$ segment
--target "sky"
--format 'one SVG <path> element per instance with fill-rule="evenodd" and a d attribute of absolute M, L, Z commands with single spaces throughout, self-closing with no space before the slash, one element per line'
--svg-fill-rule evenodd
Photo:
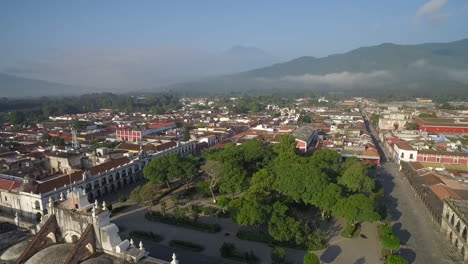
<path fill-rule="evenodd" d="M 0 72 L 67 83 L 81 81 L 90 86 L 110 86 L 122 83 L 116 76 L 138 78 L 147 81 L 164 82 L 253 68 L 302 56 L 312 56 L 321 57 L 336 53 L 341 53 L 363 46 L 377 45 L 381 43 L 414 44 L 429 42 L 448 42 L 468 37 L 468 0 L 399 0 L 385 1 L 365 0 L 343 1 L 334 0 L 324 1 L 237 0 L 233 1 L 212 0 L 194 1 L 167 0 L 135 1 L 104 0 L 100 1 L 24 0 L 2 0 L 0 7 Z M 225 51 L 235 45 L 256 47 L 267 52 L 245 65 L 226 56 Z"/>

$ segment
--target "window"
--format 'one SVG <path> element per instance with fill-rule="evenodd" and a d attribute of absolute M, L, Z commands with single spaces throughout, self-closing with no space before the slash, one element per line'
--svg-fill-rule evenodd
<path fill-rule="evenodd" d="M 7 196 L 5 196 L 5 201 L 8 201 Z"/>
<path fill-rule="evenodd" d="M 440 157 L 437 157 L 436 160 L 436 162 L 440 162 Z"/>
<path fill-rule="evenodd" d="M 427 160 L 427 156 L 424 156 L 423 159 L 424 162 L 428 161 Z"/>
<path fill-rule="evenodd" d="M 404 158 L 404 152 L 401 153 L 401 158 Z"/>
<path fill-rule="evenodd" d="M 459 161 L 458 158 L 455 158 L 454 161 L 455 164 L 458 164 Z"/>
<path fill-rule="evenodd" d="M 411 161 L 414 157 L 412 153 L 411 153 L 409 158 L 410 158 Z"/>

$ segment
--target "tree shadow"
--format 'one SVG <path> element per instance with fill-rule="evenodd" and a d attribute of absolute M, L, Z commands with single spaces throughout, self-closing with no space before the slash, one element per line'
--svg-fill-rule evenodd
<path fill-rule="evenodd" d="M 399 250 L 400 255 L 410 263 L 414 263 L 414 262 L 416 258 L 416 253 L 411 249 L 407 248 L 403 248 Z"/>
<path fill-rule="evenodd" d="M 401 223 L 396 223 L 392 226 L 392 230 L 393 234 L 399 238 L 402 245 L 406 245 L 406 244 L 411 236 L 411 233 L 407 230 L 403 230 L 401 229 L 402 225 Z"/>
<path fill-rule="evenodd" d="M 321 224 L 320 228 L 323 230 L 326 230 L 326 234 L 329 242 L 333 237 L 334 237 L 338 236 L 340 233 L 342 229 L 342 227 L 340 226 L 335 218 L 333 218 L 324 224 Z"/>
<path fill-rule="evenodd" d="M 331 263 L 340 255 L 342 251 L 340 247 L 336 245 L 331 245 L 333 246 L 328 247 L 322 254 L 320 258 L 321 261 L 325 263 Z"/>
<path fill-rule="evenodd" d="M 397 208 L 398 206 L 398 199 L 390 195 L 391 194 L 395 186 L 394 180 L 393 176 L 388 173 L 385 168 L 381 167 L 377 167 L 375 170 L 376 177 L 375 177 L 378 182 L 383 186 L 384 190 L 384 203 L 386 207 L 388 213 L 393 221 L 398 221 L 402 214 Z"/>
<path fill-rule="evenodd" d="M 352 264 L 366 264 L 367 263 L 365 259 L 365 257 L 362 257 L 358 259 Z"/>

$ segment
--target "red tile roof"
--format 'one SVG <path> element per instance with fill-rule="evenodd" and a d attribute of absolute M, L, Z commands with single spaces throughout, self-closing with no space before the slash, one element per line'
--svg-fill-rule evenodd
<path fill-rule="evenodd" d="M 95 175 L 99 173 L 100 172 L 102 173 L 106 171 L 106 170 L 110 170 L 113 168 L 124 165 L 130 162 L 131 161 L 130 158 L 126 157 L 122 157 L 120 158 L 114 159 L 102 164 L 92 167 L 88 169 L 92 175 Z"/>
<path fill-rule="evenodd" d="M 468 157 L 468 152 L 456 152 L 446 151 L 428 150 L 419 150 L 418 152 L 419 154 L 430 155 L 450 156 L 459 156 Z"/>
<path fill-rule="evenodd" d="M 45 181 L 38 184 L 32 185 L 24 191 L 31 191 L 34 193 L 46 193 L 51 191 L 55 188 L 60 188 L 66 185 L 72 184 L 72 183 L 81 181 L 83 178 L 83 171 L 78 171 L 71 174 L 59 176 L 50 180 Z M 124 164 L 125 164 L 131 161 L 128 157 L 123 157 L 121 158 L 115 159 L 99 165 L 92 167 L 88 169 L 92 175 L 97 175 L 100 171 L 101 173 Z"/>
<path fill-rule="evenodd" d="M 462 200 L 463 199 L 460 195 L 450 188 L 445 186 L 446 185 L 438 184 L 436 185 L 434 185 L 430 186 L 430 188 L 435 195 L 441 200 L 446 199 L 446 198 Z"/>
<path fill-rule="evenodd" d="M 20 187 L 22 183 L 20 182 L 9 180 L 4 179 L 0 179 L 0 189 L 10 191 L 14 189 L 16 189 Z"/>
<path fill-rule="evenodd" d="M 402 142 L 397 142 L 396 145 L 397 145 L 399 149 L 408 150 L 415 150 L 406 142 L 400 141 Z"/>

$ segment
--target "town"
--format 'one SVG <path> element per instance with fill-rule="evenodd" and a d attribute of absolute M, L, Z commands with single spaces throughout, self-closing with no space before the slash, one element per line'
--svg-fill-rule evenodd
<path fill-rule="evenodd" d="M 468 198 L 468 102 L 435 102 L 426 98 L 403 101 L 392 101 L 361 97 L 341 98 L 330 96 L 290 97 L 171 97 L 156 109 L 132 107 L 155 98 L 130 97 L 134 104 L 129 107 L 99 107 L 94 111 L 61 111 L 48 104 L 41 110 L 47 117 L 35 122 L 28 110 L 12 110 L 5 114 L 0 129 L 0 215 L 5 230 L 0 236 L 3 252 L 0 259 L 7 263 L 43 263 L 52 251 L 58 263 L 109 263 L 113 259 L 144 263 L 412 263 L 416 254 L 428 263 L 462 263 L 468 260 L 467 222 Z M 37 245 L 52 234 L 53 238 L 45 245 Z M 71 243 L 51 245 L 60 241 Z M 96 255 L 96 250 L 105 254 Z"/>

